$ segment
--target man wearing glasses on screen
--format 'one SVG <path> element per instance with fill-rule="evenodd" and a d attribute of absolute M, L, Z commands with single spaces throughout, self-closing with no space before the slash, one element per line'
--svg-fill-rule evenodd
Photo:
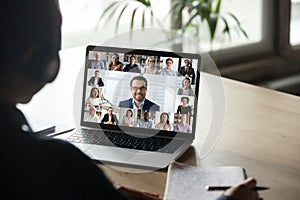
<path fill-rule="evenodd" d="M 132 98 L 130 98 L 127 100 L 120 101 L 118 107 L 131 108 L 137 109 L 148 110 L 159 111 L 160 109 L 160 107 L 156 104 L 147 99 L 146 100 L 147 88 L 148 80 L 142 76 L 134 76 L 130 82 L 130 89 L 132 96 Z"/>

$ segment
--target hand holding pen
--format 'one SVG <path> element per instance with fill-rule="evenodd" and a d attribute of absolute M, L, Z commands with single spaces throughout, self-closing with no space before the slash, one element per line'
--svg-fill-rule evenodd
<path fill-rule="evenodd" d="M 225 191 L 223 195 L 226 196 L 232 197 L 235 200 L 262 200 L 262 198 L 260 198 L 258 192 L 256 192 L 260 189 L 261 190 L 265 190 L 270 188 L 262 187 L 260 187 L 256 186 L 256 180 L 252 178 L 249 178 L 247 179 L 238 185 L 233 187 L 231 187 Z"/>

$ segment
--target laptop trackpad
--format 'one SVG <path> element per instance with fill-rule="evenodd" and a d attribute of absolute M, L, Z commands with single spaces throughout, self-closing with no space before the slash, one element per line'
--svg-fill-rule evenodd
<path fill-rule="evenodd" d="M 88 144 L 78 143 L 72 143 L 75 147 L 79 148 L 82 152 L 84 152 L 92 146 L 93 145 Z"/>
<path fill-rule="evenodd" d="M 84 153 L 88 155 L 90 158 L 102 161 L 114 162 L 115 163 L 129 164 L 145 166 L 154 167 L 162 167 L 166 166 L 170 163 L 173 158 L 174 157 L 169 154 L 154 152 L 148 152 L 137 150 L 128 149 L 113 147 L 101 146 L 95 145 L 91 145 L 91 147 L 87 150 Z"/>

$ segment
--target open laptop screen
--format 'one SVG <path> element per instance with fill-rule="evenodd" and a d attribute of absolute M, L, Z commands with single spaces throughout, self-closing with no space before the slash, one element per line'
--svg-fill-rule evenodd
<path fill-rule="evenodd" d="M 199 85 L 199 74 L 200 56 L 196 54 L 187 54 L 148 50 L 118 48 L 95 46 L 88 46 L 86 52 L 85 74 L 84 75 L 82 108 L 81 119 L 81 125 L 96 128 L 100 126 L 106 128 L 113 129 L 117 127 L 141 132 L 141 130 L 146 131 L 156 130 L 162 132 L 175 132 L 185 134 L 194 134 L 197 110 L 197 101 Z"/>

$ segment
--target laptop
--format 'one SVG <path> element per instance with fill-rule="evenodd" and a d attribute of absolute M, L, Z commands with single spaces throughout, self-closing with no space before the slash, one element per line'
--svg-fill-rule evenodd
<path fill-rule="evenodd" d="M 120 48 L 103 46 L 87 46 L 85 66 L 83 75 L 80 124 L 80 128 L 66 139 L 72 143 L 91 158 L 105 163 L 121 165 L 132 165 L 143 167 L 160 169 L 166 167 L 186 151 L 194 140 L 197 121 L 197 101 L 199 86 L 201 56 L 196 54 L 139 49 Z"/>

